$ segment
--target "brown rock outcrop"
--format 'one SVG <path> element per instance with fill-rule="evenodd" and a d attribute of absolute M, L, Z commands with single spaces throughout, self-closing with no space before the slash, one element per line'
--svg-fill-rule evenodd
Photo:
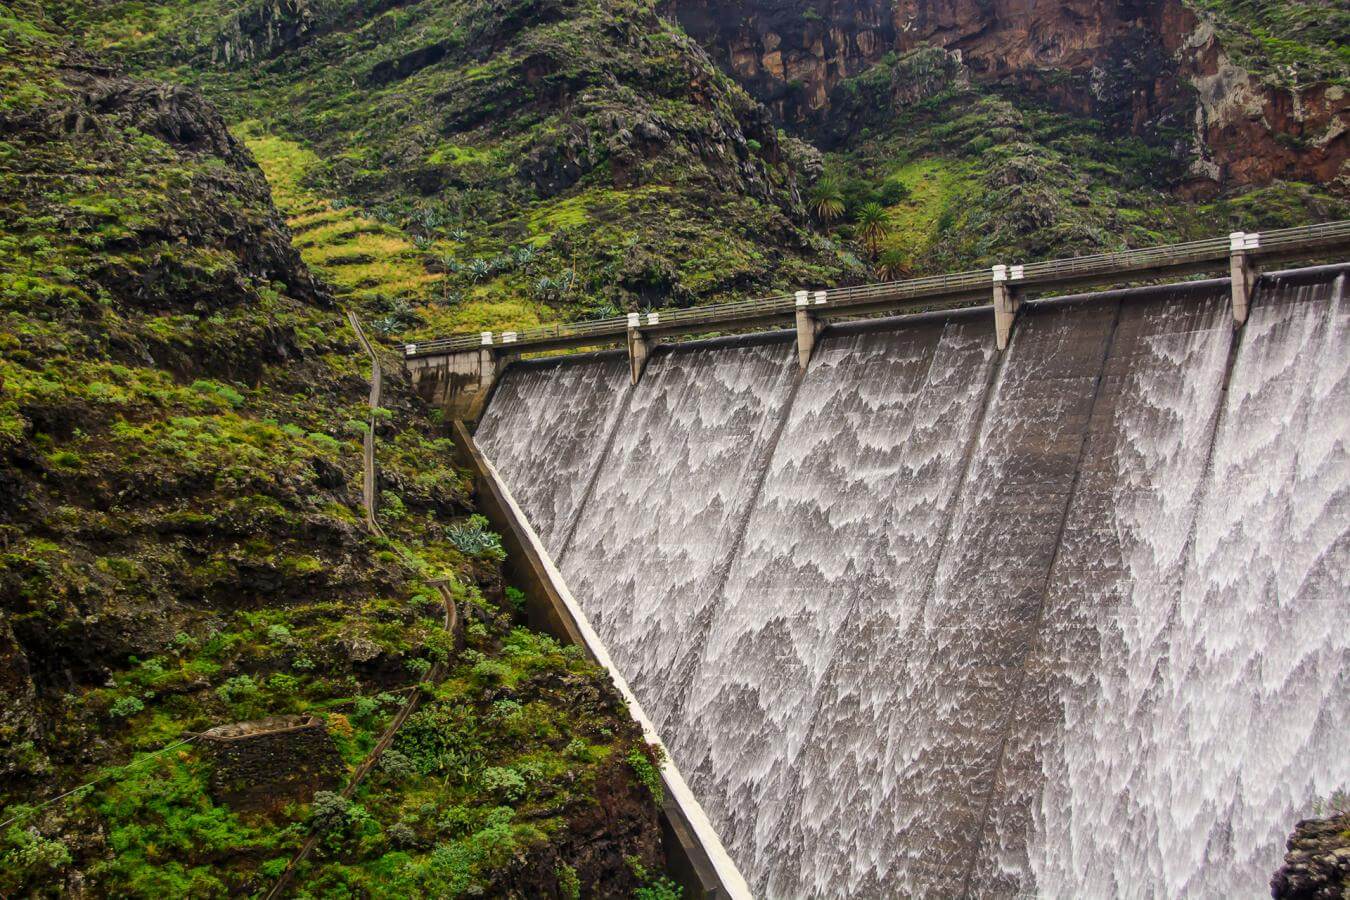
<path fill-rule="evenodd" d="M 1350 102 L 1341 86 L 1317 83 L 1293 88 L 1266 83 L 1231 62 L 1210 25 L 1178 0 L 1133 0 L 1121 3 L 1085 0 L 1040 5 L 1029 0 L 954 0 L 762 0 L 746 3 L 723 0 L 665 0 L 664 8 L 731 73 L 782 120 L 825 135 L 840 130 L 830 119 L 841 103 L 840 84 L 894 53 L 937 47 L 956 55 L 975 82 L 1015 86 L 1034 92 L 1062 110 L 1098 117 L 1114 129 L 1150 138 L 1165 130 L 1190 129 L 1193 139 L 1190 192 L 1206 193 L 1223 184 L 1264 184 L 1279 178 L 1309 180 L 1346 190 Z"/>

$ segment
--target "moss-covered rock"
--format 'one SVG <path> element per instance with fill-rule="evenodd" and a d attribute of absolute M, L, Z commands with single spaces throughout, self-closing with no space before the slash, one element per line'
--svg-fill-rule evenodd
<path fill-rule="evenodd" d="M 391 358 L 385 361 L 384 408 L 374 411 L 383 537 L 365 529 L 361 504 L 362 439 L 368 427 L 369 360 L 333 298 L 302 263 L 258 165 L 196 91 L 127 77 L 86 54 L 40 5 L 23 0 L 0 7 L 0 595 L 0 830 L 0 895 L 229 896 L 266 890 L 310 829 L 307 794 L 275 798 L 267 817 L 246 816 L 209 788 L 213 770 L 202 745 L 186 739 L 222 724 L 290 715 L 321 719 L 340 756 L 335 772 L 344 785 L 412 695 L 492 708 L 510 681 L 556 678 L 561 688 L 519 692 L 527 727 L 495 723 L 475 744 L 473 775 L 454 795 L 467 820 L 494 830 L 465 849 L 451 832 L 427 831 L 425 846 L 403 846 L 398 826 L 406 798 L 436 796 L 445 774 L 440 769 L 375 776 L 358 787 L 338 828 L 297 876 L 301 891 L 362 878 L 366 896 L 393 896 L 432 859 L 453 859 L 454 884 L 491 893 L 501 884 L 524 896 L 552 892 L 571 847 L 593 844 L 621 856 L 658 840 L 650 801 L 638 830 L 577 832 L 568 811 L 596 801 L 592 786 L 614 776 L 605 760 L 630 753 L 642 739 L 597 669 L 515 626 L 478 585 L 500 584 L 499 560 L 466 553 L 448 540 L 444 524 L 473 510 L 472 488 Z M 436 582 L 444 584 L 470 625 L 466 639 L 475 657 L 461 659 Z M 516 770 L 526 790 L 512 807 L 480 771 Z M 580 866 L 572 866 L 594 884 L 630 878 L 628 867 Z M 567 755 L 560 734 L 589 734 L 594 755 Z M 531 806 L 548 783 L 549 814 Z M 505 680 L 480 681 L 495 665 Z"/>

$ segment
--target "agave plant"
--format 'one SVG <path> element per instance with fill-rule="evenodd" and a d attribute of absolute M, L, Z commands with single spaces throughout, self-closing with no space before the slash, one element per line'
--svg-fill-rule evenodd
<path fill-rule="evenodd" d="M 479 282 L 493 274 L 493 268 L 489 262 L 480 258 L 475 258 L 468 263 L 465 270 L 473 282 Z"/>
<path fill-rule="evenodd" d="M 901 250 L 891 249 L 881 253 L 878 261 L 877 272 L 878 276 L 884 280 L 895 280 L 906 277 L 910 274 L 910 270 L 907 257 Z"/>

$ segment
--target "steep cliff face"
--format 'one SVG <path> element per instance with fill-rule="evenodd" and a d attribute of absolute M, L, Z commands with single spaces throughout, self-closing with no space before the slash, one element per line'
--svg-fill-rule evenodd
<path fill-rule="evenodd" d="M 655 803 L 629 761 L 646 746 L 604 673 L 525 627 L 502 597 L 500 554 L 472 518 L 472 488 L 390 358 L 379 411 L 368 409 L 370 363 L 333 298 L 300 260 L 258 165 L 199 92 L 126 76 L 83 51 L 31 0 L 12 0 L 0 6 L 0 822 L 0 897 L 231 896 L 265 892 L 310 828 L 308 803 L 279 803 L 262 815 L 209 790 L 214 762 L 191 737 L 223 724 L 287 714 L 321 718 L 337 744 L 344 781 L 421 682 L 429 698 L 325 837 L 323 854 L 297 877 L 306 895 L 435 896 L 454 894 L 557 896 L 560 883 L 637 886 L 630 855 L 653 873 L 663 868 Z M 375 422 L 382 538 L 363 526 L 361 445 Z M 445 626 L 448 610 L 432 579 L 452 585 L 464 648 Z M 446 527 L 453 519 L 477 540 L 455 542 Z M 619 796 L 626 815 L 606 819 Z"/>
<path fill-rule="evenodd" d="M 767 0 L 745 3 L 722 0 L 667 0 L 665 8 L 729 71 L 781 118 L 839 143 L 849 135 L 832 119 L 850 79 L 887 57 L 923 48 L 940 48 L 954 53 L 976 83 L 1031 92 L 1062 110 L 1093 116 L 1124 132 L 1156 140 L 1180 126 L 1193 134 L 1192 187 L 1204 191 L 1203 183 L 1265 184 L 1277 177 L 1326 182 L 1345 177 L 1348 103 L 1343 85 L 1324 80 L 1262 79 L 1232 61 L 1212 21 L 1176 0 L 1079 0 L 1050 4 L 1013 0 L 938 2 L 931 0 Z"/>
<path fill-rule="evenodd" d="M 660 303 L 687 304 L 716 296 L 840 278 L 850 263 L 813 236 L 801 201 L 802 147 L 780 140 L 776 123 L 696 42 L 657 15 L 652 0 L 272 0 L 242 4 L 196 0 L 189 2 L 106 3 L 90 31 L 129 35 L 112 48 L 152 75 L 181 77 L 198 85 L 237 122 L 252 121 L 272 140 L 281 139 L 311 155 L 306 166 L 290 166 L 304 185 L 400 232 L 413 273 L 397 287 L 434 334 L 455 328 L 497 330 Z"/>

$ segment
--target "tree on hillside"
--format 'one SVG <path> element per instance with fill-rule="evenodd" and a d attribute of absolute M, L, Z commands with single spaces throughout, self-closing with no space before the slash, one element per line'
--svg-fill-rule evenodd
<path fill-rule="evenodd" d="M 457 261 L 452 253 L 441 253 L 435 259 L 437 264 L 441 269 L 442 273 L 443 302 L 449 306 L 451 281 L 451 275 L 457 268 Z"/>
<path fill-rule="evenodd" d="M 858 211 L 856 234 L 868 249 L 871 258 L 875 262 L 879 254 L 881 241 L 889 234 L 891 226 L 888 211 L 878 203 L 872 202 L 865 205 Z"/>
<path fill-rule="evenodd" d="M 820 222 L 827 226 L 841 216 L 845 209 L 845 203 L 842 186 L 837 178 L 830 176 L 823 176 L 811 190 L 809 201 L 811 211 Z"/>
<path fill-rule="evenodd" d="M 877 276 L 885 280 L 896 280 L 906 277 L 910 274 L 910 268 L 906 254 L 902 250 L 888 249 L 880 254 L 877 269 Z"/>

